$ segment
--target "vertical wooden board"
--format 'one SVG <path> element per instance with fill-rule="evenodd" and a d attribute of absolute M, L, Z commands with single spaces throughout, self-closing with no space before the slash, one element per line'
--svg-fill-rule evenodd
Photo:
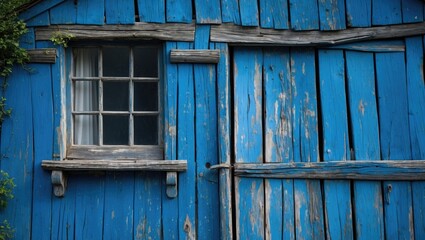
<path fill-rule="evenodd" d="M 241 23 L 240 17 L 238 0 L 221 0 L 222 21 L 224 23 L 233 23 L 237 25 L 240 25 Z"/>
<path fill-rule="evenodd" d="M 133 239 L 161 239 L 162 234 L 161 231 L 162 227 L 161 222 L 162 214 L 161 202 L 162 194 L 162 188 L 161 190 L 162 180 L 165 177 L 163 173 L 151 173 L 137 172 L 135 178 L 135 186 L 134 209 L 134 234 Z"/>
<path fill-rule="evenodd" d="M 177 124 L 178 122 L 177 130 L 178 134 L 177 143 L 177 159 L 186 159 L 188 163 L 188 167 L 186 171 L 179 174 L 179 191 L 178 195 L 179 207 L 179 233 L 180 239 L 196 239 L 197 235 L 196 226 L 196 204 L 196 172 L 195 149 L 195 106 L 194 85 L 193 64 L 178 64 L 178 96 L 177 103 L 178 109 L 177 118 L 178 116 Z M 191 49 L 190 43 L 177 43 L 177 49 Z"/>
<path fill-rule="evenodd" d="M 287 0 L 260 0 L 260 19 L 261 27 L 263 28 L 286 29 L 288 29 L 289 25 L 288 5 Z"/>
<path fill-rule="evenodd" d="M 105 21 L 105 14 L 108 14 L 108 12 L 114 16 L 114 19 L 110 19 L 110 23 L 123 23 L 121 24 L 130 23 L 134 23 L 134 9 L 130 6 L 125 6 L 125 3 L 121 7 L 126 9 L 117 8 L 122 12 L 115 13 L 113 9 L 111 10 L 105 11 L 105 5 L 109 1 L 99 0 L 78 0 L 77 7 L 77 24 L 86 24 L 103 25 Z M 126 19 L 121 19 L 121 15 L 116 18 L 115 14 L 127 15 Z M 118 5 L 121 2 L 125 2 L 125 1 L 118 1 Z M 133 1 L 126 1 L 129 2 Z"/>
<path fill-rule="evenodd" d="M 220 0 L 195 0 L 194 3 L 195 3 L 196 13 L 196 23 L 200 24 L 215 23 L 221 23 L 221 13 Z"/>
<path fill-rule="evenodd" d="M 75 201 L 77 189 L 74 181 L 78 176 L 68 176 L 67 183 L 67 187 L 65 195 L 63 198 L 53 197 L 52 200 L 52 216 L 51 239 L 74 239 L 75 237 Z"/>
<path fill-rule="evenodd" d="M 196 104 L 195 117 L 196 155 L 197 191 L 197 197 L 198 201 L 197 208 L 197 223 L 199 234 L 198 239 L 219 239 L 219 214 L 217 209 L 219 209 L 218 190 L 218 176 L 217 171 L 212 171 L 206 166 L 218 164 L 217 114 L 216 77 L 216 72 L 215 65 L 199 64 L 194 65 L 195 99 Z M 209 40 L 210 26 L 204 25 L 197 25 L 195 33 L 195 49 L 209 49 Z"/>
<path fill-rule="evenodd" d="M 103 237 L 104 215 L 105 187 L 104 189 L 105 179 L 103 176 L 76 175 L 74 182 L 74 186 L 78 189 L 75 194 L 75 239 L 98 239 Z"/>
<path fill-rule="evenodd" d="M 30 76 L 31 90 L 31 98 L 33 118 L 34 150 L 34 168 L 33 173 L 34 177 L 33 184 L 32 215 L 32 219 L 38 219 L 36 223 L 33 223 L 31 235 L 34 238 L 45 239 L 50 238 L 51 220 L 51 203 L 52 191 L 51 186 L 50 171 L 44 171 L 41 167 L 41 161 L 47 159 L 52 159 L 53 152 L 54 130 L 53 120 L 54 116 L 53 109 L 53 104 L 52 77 L 50 65 L 42 64 L 30 64 L 29 68 L 33 69 Z M 38 43 L 36 47 L 41 48 L 48 46 L 44 43 Z"/>
<path fill-rule="evenodd" d="M 373 53 L 366 53 L 351 51 L 347 51 L 346 56 L 347 78 L 350 119 L 352 130 L 352 135 L 354 155 L 355 159 L 366 160 L 380 160 L 380 155 L 379 132 L 378 116 L 376 100 L 374 63 Z M 358 239 L 385 239 L 382 199 L 381 183 L 372 181 L 354 181 L 354 203 L 356 235 Z"/>
<path fill-rule="evenodd" d="M 176 64 L 171 64 L 169 57 L 171 49 L 176 49 L 178 45 L 174 42 L 166 42 L 164 48 L 164 70 L 165 74 L 164 83 L 164 155 L 165 159 L 174 160 L 177 156 L 177 102 L 177 95 L 178 97 L 177 86 L 178 70 Z M 169 198 L 163 194 L 162 203 L 162 232 L 163 239 L 179 239 L 178 216 L 179 211 L 178 204 L 178 199 Z M 164 187 L 163 193 L 164 193 L 165 189 Z"/>
<path fill-rule="evenodd" d="M 133 223 L 134 201 L 134 173 L 130 172 L 114 172 L 112 173 L 107 173 L 105 180 L 105 191 L 104 214 L 103 239 L 133 239 Z"/>
<path fill-rule="evenodd" d="M 258 48 L 245 49 L 241 48 L 236 48 L 234 52 L 233 75 L 234 73 L 234 121 L 235 135 L 234 139 L 235 151 L 235 161 L 239 163 L 247 162 L 256 163 L 263 163 L 263 150 L 262 107 L 262 51 Z M 235 178 L 236 226 L 236 235 L 237 239 L 264 239 L 264 187 L 262 179 Z"/>
<path fill-rule="evenodd" d="M 320 26 L 320 30 L 341 30 L 346 28 L 345 7 L 345 0 L 319 0 L 319 8 Z"/>
<path fill-rule="evenodd" d="M 230 145 L 231 131 L 231 117 L 230 113 L 231 101 L 230 90 L 231 92 L 230 81 L 230 58 L 228 45 L 224 43 L 216 43 L 215 48 L 220 50 L 220 59 L 217 65 L 217 94 L 218 116 L 218 153 L 220 163 L 229 164 L 231 163 L 231 149 Z M 228 169 L 221 169 L 219 173 L 219 179 L 220 223 L 220 239 L 229 240 L 233 238 L 233 226 L 232 203 L 232 180 L 231 171 Z"/>
<path fill-rule="evenodd" d="M 291 29 L 296 30 L 315 30 L 319 29 L 319 12 L 317 2 L 317 0 L 289 0 L 290 15 Z"/>
<path fill-rule="evenodd" d="M 400 2 L 402 3 L 402 9 L 403 23 L 423 22 L 424 18 L 424 13 L 423 11 L 424 5 L 423 1 L 408 0 L 404 0 Z"/>
<path fill-rule="evenodd" d="M 381 153 L 382 159 L 388 160 L 397 159 L 411 159 L 411 150 L 408 113 L 407 92 L 406 82 L 405 61 L 404 53 L 377 53 L 375 57 L 378 95 Z M 401 239 L 406 239 L 413 238 L 413 216 L 412 207 L 411 184 L 408 182 L 395 182 L 387 181 L 383 183 L 385 222 L 385 230 L 386 236 Z"/>
<path fill-rule="evenodd" d="M 141 22 L 156 23 L 164 23 L 165 21 L 165 0 L 138 0 L 138 8 L 140 20 Z"/>
<path fill-rule="evenodd" d="M 42 13 L 47 11 L 53 7 L 60 4 L 67 0 L 46 0 L 36 4 L 23 12 L 19 14 L 19 19 L 21 19 L 25 21 L 34 17 Z"/>
<path fill-rule="evenodd" d="M 68 0 L 50 9 L 50 20 L 51 24 L 75 24 L 77 20 L 77 6 L 74 1 L 70 0 Z"/>
<path fill-rule="evenodd" d="M 343 161 L 349 159 L 350 151 L 349 147 L 347 113 L 345 87 L 345 77 L 344 58 L 342 50 L 319 50 L 319 73 L 321 105 L 322 112 L 323 150 L 323 157 L 324 161 Z M 335 181 L 329 180 L 324 182 L 324 192 L 326 229 L 328 238 L 353 239 L 353 234 L 351 204 L 350 181 Z"/>
<path fill-rule="evenodd" d="M 167 0 L 166 3 L 166 21 L 169 22 L 179 22 L 188 23 L 192 22 L 192 0 Z"/>
<path fill-rule="evenodd" d="M 263 68 L 264 84 L 264 95 L 265 117 L 264 129 L 265 139 L 265 162 L 289 162 L 293 160 L 292 151 L 292 145 L 291 104 L 292 104 L 291 91 L 289 53 L 287 49 L 269 49 L 264 51 L 264 64 Z M 282 237 L 291 239 L 295 237 L 294 228 L 294 213 L 293 180 L 279 180 L 265 179 L 265 201 L 266 239 L 281 239 Z M 284 224 L 276 224 L 282 222 Z"/>
<path fill-rule="evenodd" d="M 50 15 L 48 11 L 46 11 L 26 21 L 26 26 L 29 27 L 45 26 L 49 26 L 50 24 Z"/>
<path fill-rule="evenodd" d="M 422 37 L 419 37 L 406 38 L 407 79 L 407 84 L 409 112 L 409 121 L 412 157 L 414 159 L 425 159 L 425 110 L 422 105 L 425 101 L 425 88 L 423 72 L 423 44 Z M 415 238 L 418 239 L 425 235 L 425 208 L 424 204 L 425 196 L 425 183 L 422 181 L 412 182 L 414 224 L 415 234 Z"/>
<path fill-rule="evenodd" d="M 292 127 L 293 157 L 295 162 L 315 162 L 319 161 L 318 126 L 317 101 L 315 59 L 315 51 L 312 49 L 295 48 L 291 50 L 291 58 L 292 114 Z M 296 237 L 303 239 L 324 239 L 325 236 L 321 184 L 319 180 L 294 180 L 294 199 L 295 221 Z"/>
<path fill-rule="evenodd" d="M 372 24 L 372 4 L 371 0 L 346 0 L 346 11 L 347 25 L 350 27 L 370 27 Z"/>
<path fill-rule="evenodd" d="M 401 0 L 394 0 L 390 1 L 384 0 L 372 0 L 372 24 L 375 25 L 381 25 L 398 24 L 402 23 L 402 21 Z"/>
<path fill-rule="evenodd" d="M 134 1 L 126 0 L 125 1 L 119 0 L 105 0 L 105 13 L 106 23 L 109 24 L 134 24 L 135 20 L 135 8 Z"/>
<path fill-rule="evenodd" d="M 239 0 L 240 15 L 241 21 L 241 25 L 244 26 L 258 26 L 259 24 L 259 20 L 257 0 Z"/>

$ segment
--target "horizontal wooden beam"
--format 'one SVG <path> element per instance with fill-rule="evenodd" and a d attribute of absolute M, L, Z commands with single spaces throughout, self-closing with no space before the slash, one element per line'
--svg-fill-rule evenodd
<path fill-rule="evenodd" d="M 362 180 L 425 180 L 425 160 L 395 160 L 393 161 L 343 161 L 321 162 L 305 162 L 250 164 L 238 163 L 234 165 L 235 175 L 240 177 L 261 178 L 301 179 L 323 179 Z"/>
<path fill-rule="evenodd" d="M 187 170 L 187 160 L 67 160 L 59 161 L 47 160 L 43 160 L 41 165 L 44 169 L 48 170 L 59 171 L 151 171 L 174 172 L 179 172 Z"/>
<path fill-rule="evenodd" d="M 172 49 L 170 53 L 170 61 L 173 63 L 212 63 L 214 64 L 219 62 L 220 54 L 219 50 L 184 50 Z"/>
<path fill-rule="evenodd" d="M 71 40 L 110 40 L 114 39 L 137 40 L 143 39 L 148 40 L 182 41 L 194 41 L 195 24 L 165 23 L 166 24 L 147 23 L 136 23 L 133 25 L 104 25 L 100 26 L 74 25 L 58 25 L 46 27 L 41 27 L 36 29 L 36 40 L 50 40 L 53 34 L 63 33 L 64 35 L 71 36 Z"/>
<path fill-rule="evenodd" d="M 56 62 L 57 52 L 55 48 L 43 48 L 41 49 L 31 49 L 27 50 L 27 52 L 29 56 L 29 62 L 32 63 L 54 63 Z"/>
<path fill-rule="evenodd" d="M 230 43 L 236 45 L 269 45 L 292 46 L 324 46 L 368 40 L 377 39 L 382 39 L 397 38 L 425 34 L 425 22 L 420 23 L 393 25 L 365 28 L 353 28 L 337 31 L 301 31 L 283 30 L 265 29 L 257 27 L 243 27 L 232 24 L 212 25 L 211 28 L 210 40 L 213 42 L 221 42 Z"/>

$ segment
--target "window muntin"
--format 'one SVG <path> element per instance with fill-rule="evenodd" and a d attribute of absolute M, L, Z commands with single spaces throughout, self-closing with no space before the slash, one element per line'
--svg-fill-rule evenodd
<path fill-rule="evenodd" d="M 161 145 L 160 124 L 161 115 L 160 110 L 160 83 L 159 46 L 138 46 L 134 47 L 120 46 L 104 46 L 102 47 L 77 47 L 72 49 L 73 59 L 73 65 L 71 75 L 72 88 L 71 95 L 72 106 L 71 119 L 73 133 L 72 145 L 77 146 L 116 146 L 116 145 L 133 147 L 140 146 L 157 146 Z"/>

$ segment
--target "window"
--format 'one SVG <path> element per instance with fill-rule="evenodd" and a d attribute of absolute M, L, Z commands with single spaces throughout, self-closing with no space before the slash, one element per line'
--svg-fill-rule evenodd
<path fill-rule="evenodd" d="M 76 47 L 72 49 L 71 86 L 70 94 L 71 110 L 69 117 L 69 121 L 72 131 L 70 135 L 71 147 L 66 157 L 72 159 L 79 158 L 102 159 L 106 158 L 141 159 L 162 159 L 162 129 L 160 63 L 160 46 L 152 45 L 146 46 L 110 46 Z"/>

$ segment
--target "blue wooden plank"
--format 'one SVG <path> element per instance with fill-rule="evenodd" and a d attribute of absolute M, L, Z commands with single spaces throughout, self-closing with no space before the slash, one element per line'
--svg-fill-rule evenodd
<path fill-rule="evenodd" d="M 292 115 L 292 126 L 293 156 L 295 162 L 315 162 L 319 161 L 318 125 L 317 102 L 315 59 L 315 51 L 312 49 L 306 49 L 296 48 L 291 50 L 291 88 L 293 110 Z M 294 180 L 294 193 L 295 221 L 296 236 L 305 239 L 315 239 L 313 238 L 323 239 L 325 235 L 321 186 L 320 180 Z"/>
<path fill-rule="evenodd" d="M 218 116 L 218 142 L 219 146 L 218 150 L 220 163 L 229 164 L 231 163 L 231 149 L 230 144 L 231 134 L 230 109 L 231 103 L 230 90 L 231 92 L 230 83 L 230 58 L 228 45 L 224 43 L 216 43 L 215 48 L 220 50 L 220 59 L 217 65 L 217 94 Z M 220 219 L 220 239 L 230 240 L 233 236 L 232 198 L 232 177 L 229 169 L 221 169 L 219 175 L 219 181 Z"/>
<path fill-rule="evenodd" d="M 163 59 L 164 59 L 164 71 L 165 73 L 164 84 L 164 155 L 165 159 L 176 159 L 177 155 L 177 141 L 176 137 L 177 125 L 177 118 L 176 114 L 177 110 L 177 84 L 178 72 L 177 65 L 170 63 L 169 56 L 171 49 L 177 49 L 177 44 L 174 42 L 166 42 Z M 163 230 L 162 236 L 166 239 L 178 239 L 179 230 L 178 223 L 178 199 L 171 199 L 164 196 L 162 199 L 162 225 L 163 223 L 162 232 Z"/>
<path fill-rule="evenodd" d="M 378 116 L 376 100 L 374 63 L 373 53 L 364 53 L 349 51 L 346 52 L 347 78 L 349 105 L 354 155 L 355 159 L 380 160 L 380 155 L 379 132 Z M 385 239 L 381 183 L 370 181 L 354 181 L 354 203 L 356 235 L 358 239 Z"/>
<path fill-rule="evenodd" d="M 27 27 L 43 26 L 47 26 L 50 25 L 50 17 L 49 12 L 44 12 L 36 16 L 35 17 L 28 20 L 26 22 Z"/>
<path fill-rule="evenodd" d="M 339 30 L 344 29 L 346 28 L 345 7 L 345 0 L 320 0 L 322 1 L 318 1 L 319 5 L 320 28 L 320 30 Z"/>
<path fill-rule="evenodd" d="M 105 21 L 105 0 L 79 0 L 77 4 L 77 18 L 76 20 L 78 24 L 97 25 L 103 25 Z M 130 24 L 134 22 L 134 7 L 129 6 L 125 7 L 123 6 L 125 9 L 120 10 L 123 11 L 116 14 L 125 14 L 129 16 L 124 19 L 119 19 L 113 18 L 115 20 L 107 23 L 130 23 Z M 119 1 L 118 0 L 118 4 L 123 2 Z M 124 2 L 129 2 L 128 0 Z"/>
<path fill-rule="evenodd" d="M 165 1 L 163 0 L 138 0 L 138 8 L 140 20 L 142 22 L 164 23 L 165 21 Z"/>
<path fill-rule="evenodd" d="M 135 20 L 135 10 L 134 1 L 109 0 L 105 0 L 105 13 L 106 23 L 109 24 L 134 24 Z M 99 9 L 100 12 L 104 9 Z"/>
<path fill-rule="evenodd" d="M 67 187 L 66 192 L 64 198 L 52 197 L 52 220 L 51 235 L 50 239 L 75 239 L 75 215 L 76 207 L 75 203 L 76 193 L 78 191 L 78 187 L 81 187 L 75 185 L 75 179 L 79 176 L 69 176 L 67 182 Z M 34 223 L 36 228 L 36 220 Z"/>
<path fill-rule="evenodd" d="M 411 0 L 403 0 L 402 2 L 401 0 L 402 6 L 402 13 L 403 23 L 423 22 L 424 18 L 424 14 L 423 10 L 424 6 L 423 2 L 419 1 Z"/>
<path fill-rule="evenodd" d="M 259 16 L 258 9 L 257 0 L 239 0 L 240 15 L 241 21 L 241 25 L 244 26 L 258 26 L 259 24 Z"/>
<path fill-rule="evenodd" d="M 195 160 L 195 103 L 194 86 L 193 65 L 189 64 L 178 64 L 178 97 L 177 101 L 178 111 L 177 115 L 178 117 L 178 123 L 177 130 L 178 134 L 177 145 L 178 146 L 177 153 L 178 159 L 186 159 L 188 162 L 188 169 L 179 175 L 179 191 L 178 195 L 179 203 L 179 226 L 185 226 L 183 231 L 179 232 L 180 239 L 196 238 L 197 234 L 196 223 L 196 203 L 196 166 L 197 162 Z M 177 43 L 177 49 L 190 49 L 191 45 L 188 43 Z"/>
<path fill-rule="evenodd" d="M 405 64 L 405 57 L 403 53 L 377 53 L 375 57 L 378 96 L 379 114 L 381 153 L 381 157 L 386 160 L 399 159 L 411 159 L 409 126 Z M 383 183 L 384 198 L 385 226 L 385 232 L 387 237 L 398 239 L 407 239 L 413 237 L 413 218 L 412 205 L 411 184 L 408 182 L 390 182 L 388 181 Z"/>
<path fill-rule="evenodd" d="M 167 0 L 166 3 L 166 21 L 169 22 L 179 22 L 188 23 L 192 22 L 192 1 L 190 0 Z"/>
<path fill-rule="evenodd" d="M 77 13 L 77 6 L 74 1 L 70 0 L 67 0 L 62 3 L 50 9 L 50 20 L 51 24 L 74 24 L 76 23 Z"/>
<path fill-rule="evenodd" d="M 234 50 L 234 62 L 233 66 L 234 80 L 234 115 L 235 137 L 234 141 L 235 149 L 235 161 L 239 163 L 245 162 L 258 163 L 263 163 L 263 154 L 262 103 L 262 68 L 263 58 L 261 49 L 257 48 L 244 49 L 238 48 Z M 235 178 L 236 226 L 236 237 L 239 239 L 264 239 L 264 185 L 262 179 Z"/>
<path fill-rule="evenodd" d="M 349 159 L 350 150 L 349 147 L 347 113 L 345 87 L 345 74 L 343 50 L 319 50 L 319 68 L 320 92 L 322 111 L 323 151 L 323 161 L 332 161 L 345 160 Z M 327 236 L 330 238 L 341 239 L 353 239 L 353 233 L 351 205 L 350 181 L 324 181 L 324 194 Z"/>
<path fill-rule="evenodd" d="M 346 0 L 346 11 L 347 25 L 350 27 L 370 27 L 372 24 L 372 5 L 371 0 Z"/>
<path fill-rule="evenodd" d="M 31 85 L 31 99 L 33 115 L 34 139 L 34 171 L 32 209 L 32 219 L 37 219 L 36 227 L 32 227 L 31 237 L 42 239 L 50 238 L 51 216 L 51 199 L 52 195 L 50 173 L 51 172 L 45 171 L 41 168 L 41 161 L 47 159 L 52 159 L 54 141 L 53 134 L 54 126 L 53 99 L 51 67 L 45 64 L 31 64 L 29 67 L 33 70 L 30 77 Z M 41 48 L 46 47 L 50 44 L 43 42 L 38 42 L 36 47 Z"/>
<path fill-rule="evenodd" d="M 104 215 L 105 187 L 104 189 L 105 180 L 104 176 L 100 176 L 78 175 L 73 182 L 75 187 L 79 190 L 75 194 L 75 239 L 97 239 L 102 238 L 104 222 Z"/>
<path fill-rule="evenodd" d="M 239 7 L 238 0 L 221 0 L 222 20 L 222 22 L 227 23 L 233 23 L 237 25 L 240 25 L 241 23 L 239 11 Z"/>
<path fill-rule="evenodd" d="M 19 16 L 19 18 L 25 21 L 34 17 L 44 12 L 49 10 L 51 8 L 65 1 L 66 0 L 46 0 L 38 3 L 32 7 L 26 10 L 22 13 Z"/>
<path fill-rule="evenodd" d="M 290 70 L 290 66 L 289 53 L 287 49 L 269 49 L 264 51 L 264 64 L 263 68 L 264 84 L 265 122 L 264 126 L 265 138 L 265 162 L 288 162 L 292 161 L 292 133 L 291 118 L 292 118 Z M 278 238 L 293 239 L 295 236 L 294 225 L 295 227 L 293 184 L 293 180 L 283 180 L 265 179 L 265 204 L 266 238 L 271 239 Z M 285 224 L 276 224 L 281 222 Z"/>
<path fill-rule="evenodd" d="M 130 172 L 121 173 L 116 172 L 112 173 L 107 173 L 105 180 L 104 211 L 103 239 L 133 239 L 133 222 L 134 200 L 134 173 Z"/>
<path fill-rule="evenodd" d="M 213 165 L 218 164 L 217 114 L 216 83 L 216 72 L 215 65 L 199 64 L 194 65 L 195 99 L 196 104 L 195 119 L 196 151 L 197 193 L 197 209 L 198 217 L 197 228 L 199 232 L 198 239 L 219 239 L 219 213 L 215 209 L 219 209 L 218 190 L 218 178 L 217 171 L 212 171 L 208 169 L 207 165 Z M 196 27 L 194 49 L 209 49 L 209 40 L 210 26 L 204 25 L 199 25 Z"/>
<path fill-rule="evenodd" d="M 162 212 L 161 204 L 162 192 L 161 187 L 164 174 L 156 173 L 142 173 L 136 173 L 135 181 L 134 216 L 135 226 L 133 239 L 161 239 L 161 221 L 162 217 L 160 213 Z"/>
<path fill-rule="evenodd" d="M 263 28 L 286 29 L 288 29 L 289 25 L 288 4 L 286 0 L 260 0 L 260 19 L 261 27 Z"/>
<path fill-rule="evenodd" d="M 220 0 L 195 0 L 194 3 L 195 3 L 196 13 L 196 23 L 202 24 L 213 23 L 221 23 L 221 15 Z"/>
<path fill-rule="evenodd" d="M 411 144 L 412 156 L 413 159 L 425 159 L 425 110 L 422 105 L 425 101 L 425 87 L 423 73 L 423 42 L 421 36 L 408 38 L 406 40 L 407 78 L 407 84 L 409 112 L 409 123 Z M 415 238 L 418 239 L 425 235 L 425 207 L 423 203 L 425 196 L 425 182 L 412 182 L 414 224 L 415 234 Z"/>
<path fill-rule="evenodd" d="M 319 29 L 319 12 L 317 2 L 317 0 L 289 0 L 290 12 L 290 16 L 291 28 L 295 30 L 315 30 Z"/>
<path fill-rule="evenodd" d="M 372 24 L 375 25 L 381 25 L 398 24 L 402 23 L 402 21 L 401 0 L 395 0 L 391 1 L 383 0 L 372 0 Z"/>

